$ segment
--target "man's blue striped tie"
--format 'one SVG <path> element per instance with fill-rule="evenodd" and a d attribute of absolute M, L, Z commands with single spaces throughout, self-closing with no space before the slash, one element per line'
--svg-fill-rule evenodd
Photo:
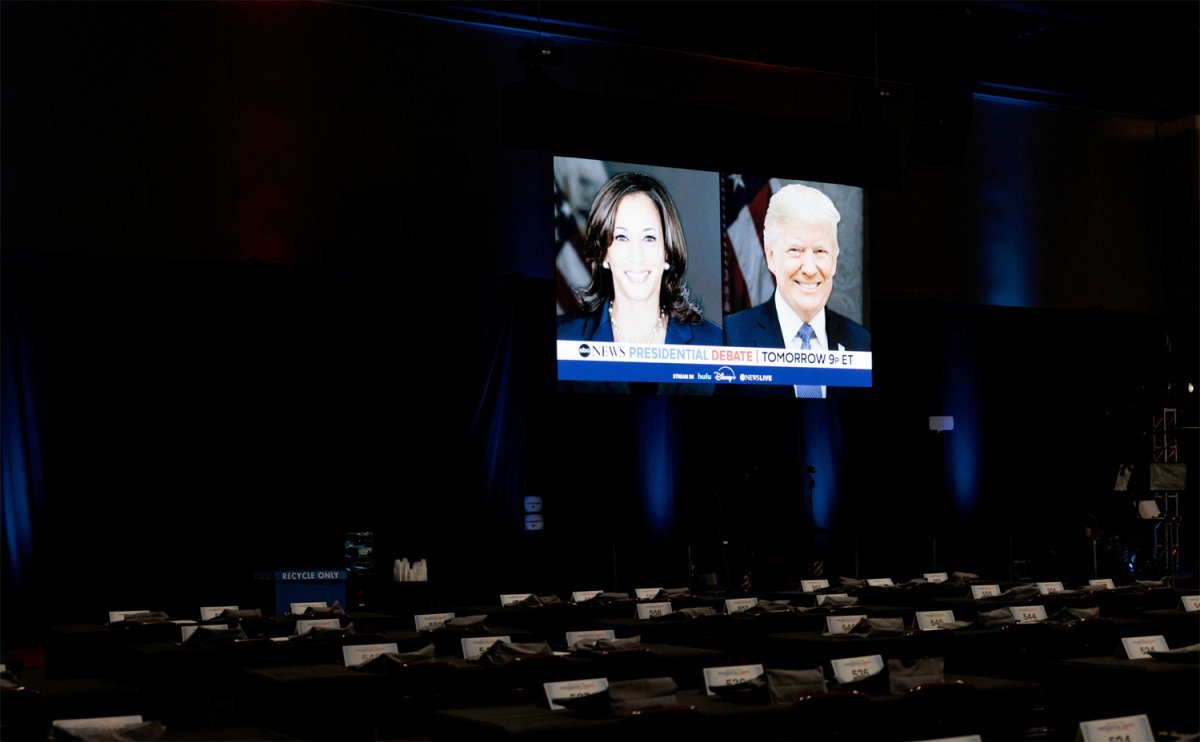
<path fill-rule="evenodd" d="M 823 398 L 822 389 L 820 385 L 794 385 L 796 398 Z M 815 330 L 809 323 L 804 323 L 799 330 L 797 335 L 801 340 L 801 349 L 811 349 L 811 341 L 815 334 Z"/>

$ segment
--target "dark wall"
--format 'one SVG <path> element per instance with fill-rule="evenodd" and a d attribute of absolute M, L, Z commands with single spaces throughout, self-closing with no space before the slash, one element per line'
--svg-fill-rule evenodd
<path fill-rule="evenodd" d="M 502 147 L 502 88 L 526 77 L 515 53 L 529 35 L 435 22 L 398 12 L 307 3 L 40 4 L 16 2 L 4 8 L 5 248 L 92 253 L 364 266 L 387 262 L 457 268 L 469 275 L 549 275 L 548 153 Z M 1195 127 L 979 96 L 974 102 L 961 166 L 929 165 L 929 145 L 913 141 L 918 95 L 913 85 L 896 84 L 892 102 L 877 117 L 896 136 L 899 188 L 871 192 L 869 234 L 874 298 L 1195 314 Z M 566 89 L 634 99 L 597 98 L 615 109 L 589 111 L 617 149 L 666 132 L 690 141 L 703 122 L 679 113 L 717 109 L 854 127 L 865 121 L 859 86 L 850 78 L 559 38 L 566 60 L 545 74 Z M 823 161 L 828 142 L 798 139 L 764 143 L 747 139 L 704 142 L 696 157 L 715 151 L 756 160 L 773 151 L 788 170 Z M 408 282 L 404 289 L 448 295 L 444 282 Z M 605 141 L 586 141 L 575 146 L 600 152 Z"/>
<path fill-rule="evenodd" d="M 287 3 L 110 4 L 2 3 L 4 311 L 32 315 L 48 389 L 46 510 L 37 524 L 34 596 L 92 615 L 123 602 L 181 607 L 224 596 L 254 569 L 337 563 L 344 530 L 375 529 L 383 558 L 432 555 L 436 575 L 457 577 L 473 591 L 583 589 L 611 581 L 614 544 L 621 580 L 681 581 L 688 547 L 733 538 L 743 562 L 800 558 L 793 525 L 803 519 L 804 408 L 709 399 L 670 402 L 675 515 L 665 538 L 647 525 L 637 422 L 662 410 L 646 399 L 564 398 L 554 394 L 552 361 L 541 352 L 551 338 L 550 154 L 502 147 L 502 87 L 525 77 L 515 53 L 524 36 L 361 8 Z M 884 119 L 897 132 L 900 189 L 869 192 L 871 323 L 878 344 L 877 399 L 832 406 L 830 435 L 841 449 L 830 556 L 844 574 L 858 555 L 863 571 L 919 571 L 937 535 L 940 562 L 1005 570 L 1010 532 L 1049 569 L 1060 564 L 1079 515 L 1122 459 L 1168 381 L 1196 371 L 1195 129 L 1118 116 L 977 98 L 961 166 L 929 165 L 910 141 L 915 94 L 902 86 Z M 860 113 L 853 80 L 563 39 L 567 62 L 546 74 L 575 90 L 832 122 L 855 122 Z M 610 115 L 616 142 L 646 127 L 687 128 L 689 121 L 658 120 L 652 105 Z M 520 497 L 533 492 L 547 497 L 547 533 L 519 534 Z M 952 444 L 924 430 L 929 414 L 956 414 L 966 425 Z M 782 161 L 802 168 L 809 142 L 780 143 Z"/>

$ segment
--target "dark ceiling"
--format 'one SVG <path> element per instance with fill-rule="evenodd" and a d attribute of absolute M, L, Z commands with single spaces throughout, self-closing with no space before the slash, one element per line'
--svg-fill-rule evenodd
<path fill-rule="evenodd" d="M 541 30 L 551 42 L 555 35 L 649 48 L 656 48 L 847 75 L 868 80 L 908 84 L 969 83 L 979 91 L 1166 120 L 1200 113 L 1200 2 L 671 2 L 429 2 L 382 6 L 390 9 L 459 22 L 526 30 Z"/>

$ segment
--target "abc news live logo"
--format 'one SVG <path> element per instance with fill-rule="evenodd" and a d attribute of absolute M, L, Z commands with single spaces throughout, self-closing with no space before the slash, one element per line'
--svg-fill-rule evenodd
<path fill-rule="evenodd" d="M 718 382 L 733 383 L 737 381 L 744 382 L 773 382 L 773 374 L 749 373 L 736 373 L 730 366 L 721 366 L 710 374 L 699 373 L 695 376 L 701 380 L 710 380 Z M 586 358 L 591 356 L 593 351 L 592 347 L 586 343 L 581 343 L 578 349 L 579 357 Z"/>

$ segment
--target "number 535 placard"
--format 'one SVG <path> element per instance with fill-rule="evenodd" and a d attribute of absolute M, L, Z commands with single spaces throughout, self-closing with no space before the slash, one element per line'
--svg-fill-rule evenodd
<path fill-rule="evenodd" d="M 884 666 L 881 655 L 872 655 L 851 658 L 835 659 L 831 661 L 835 677 L 840 683 L 845 684 L 863 680 L 882 672 Z"/>

